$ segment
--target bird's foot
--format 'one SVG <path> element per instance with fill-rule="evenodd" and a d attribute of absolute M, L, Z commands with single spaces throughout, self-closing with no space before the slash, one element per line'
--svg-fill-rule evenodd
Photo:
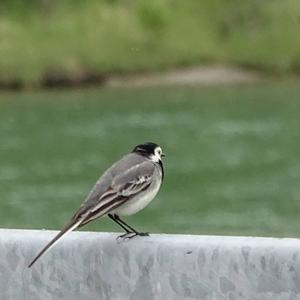
<path fill-rule="evenodd" d="M 138 232 L 137 235 L 140 236 L 149 236 L 149 233 L 147 232 Z"/>
<path fill-rule="evenodd" d="M 137 236 L 149 236 L 149 233 L 147 232 L 127 232 L 117 237 L 117 240 L 121 239 L 126 240 L 128 240 Z"/>

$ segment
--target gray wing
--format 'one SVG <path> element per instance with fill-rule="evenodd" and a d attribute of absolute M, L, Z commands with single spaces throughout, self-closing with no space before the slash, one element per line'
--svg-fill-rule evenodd
<path fill-rule="evenodd" d="M 80 226 L 82 226 L 94 219 L 108 213 L 133 197 L 148 187 L 152 182 L 153 175 L 155 170 L 155 165 L 150 161 L 143 158 L 137 158 L 134 156 L 129 155 L 110 168 L 99 180 L 83 204 L 73 218 L 76 219 L 82 219 Z"/>

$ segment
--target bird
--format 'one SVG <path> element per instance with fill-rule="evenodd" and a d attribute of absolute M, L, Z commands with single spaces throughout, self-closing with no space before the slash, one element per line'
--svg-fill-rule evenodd
<path fill-rule="evenodd" d="M 69 221 L 62 229 L 35 257 L 28 266 L 30 268 L 49 248 L 54 246 L 64 235 L 72 231 L 85 225 L 93 220 L 103 216 L 107 216 L 121 227 L 126 232 L 117 238 L 130 239 L 136 236 L 149 236 L 148 232 L 139 232 L 122 220 L 120 216 L 126 216 L 134 214 L 146 207 L 154 198 L 158 192 L 164 177 L 164 171 L 162 159 L 165 155 L 158 144 L 151 142 L 146 142 L 135 146 L 132 151 L 113 164 L 110 168 L 108 168 L 98 180 L 81 205 Z"/>

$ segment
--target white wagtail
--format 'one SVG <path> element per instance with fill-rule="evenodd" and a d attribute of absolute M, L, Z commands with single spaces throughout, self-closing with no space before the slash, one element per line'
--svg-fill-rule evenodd
<path fill-rule="evenodd" d="M 139 232 L 124 222 L 119 216 L 135 214 L 151 202 L 156 195 L 161 185 L 164 175 L 163 165 L 161 159 L 164 155 L 160 146 L 154 143 L 149 142 L 143 144 L 137 145 L 132 152 L 126 155 L 107 169 L 97 182 L 80 207 L 71 219 L 59 233 L 42 249 L 28 266 L 31 267 L 42 254 L 43 254 L 52 246 L 64 235 L 69 232 L 86 224 L 95 219 L 106 215 L 124 229 L 126 232 L 118 237 L 124 238 L 131 238 L 138 235 L 147 237 L 148 233 Z"/>

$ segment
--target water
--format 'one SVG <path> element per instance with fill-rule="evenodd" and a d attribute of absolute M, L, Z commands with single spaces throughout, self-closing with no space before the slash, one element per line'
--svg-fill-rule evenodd
<path fill-rule="evenodd" d="M 300 236 L 300 160 L 299 156 L 300 126 L 300 88 L 297 83 L 268 83 L 249 87 L 238 87 L 131 89 L 112 89 L 9 93 L 1 93 L 0 99 L 0 227 L 16 228 L 57 229 L 63 226 L 78 207 L 100 174 L 113 162 L 137 144 L 146 141 L 159 142 L 167 156 L 165 162 L 166 177 L 159 195 L 149 206 L 137 215 L 126 218 L 128 223 L 140 230 L 153 232 L 240 235 Z M 120 231 L 113 222 L 104 218 L 88 224 L 84 230 Z"/>

